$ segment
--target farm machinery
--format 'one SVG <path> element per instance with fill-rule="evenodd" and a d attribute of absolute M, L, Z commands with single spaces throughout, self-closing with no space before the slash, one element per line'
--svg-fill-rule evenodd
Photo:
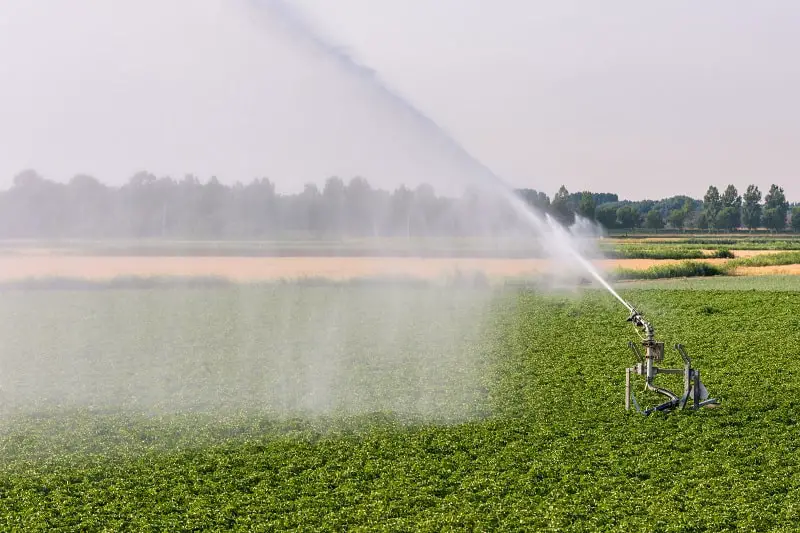
<path fill-rule="evenodd" d="M 700 380 L 700 371 L 692 367 L 691 360 L 680 343 L 673 346 L 680 355 L 684 363 L 683 368 L 664 368 L 655 365 L 662 362 L 664 357 L 664 343 L 655 340 L 655 330 L 634 307 L 630 306 L 631 313 L 627 320 L 633 323 L 641 339 L 641 344 L 644 354 L 634 342 L 627 343 L 638 362 L 634 366 L 626 369 L 625 391 L 625 409 L 630 411 L 632 404 L 638 413 L 648 415 L 656 411 L 670 411 L 676 409 L 697 409 L 707 406 L 716 406 L 719 402 L 713 398 L 709 398 L 708 392 Z M 651 391 L 665 396 L 667 400 L 653 407 L 645 409 L 641 408 L 631 387 L 633 376 L 644 376 L 644 391 Z M 672 374 L 683 375 L 683 394 L 679 396 L 670 390 L 654 385 L 654 379 L 659 374 Z"/>

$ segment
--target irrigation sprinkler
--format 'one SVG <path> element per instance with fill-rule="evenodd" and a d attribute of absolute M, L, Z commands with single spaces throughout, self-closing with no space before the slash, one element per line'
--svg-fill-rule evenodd
<path fill-rule="evenodd" d="M 701 381 L 699 370 L 692 368 L 691 361 L 684 348 L 681 344 L 675 344 L 674 348 L 680 354 L 684 364 L 683 368 L 663 368 L 654 365 L 663 361 L 664 353 L 664 343 L 655 340 L 654 328 L 631 306 L 631 314 L 627 320 L 642 330 L 641 339 L 641 345 L 644 349 L 644 355 L 633 341 L 628 343 L 636 358 L 637 362 L 635 366 L 626 369 L 626 380 L 625 409 L 630 410 L 632 404 L 638 413 L 648 415 L 656 411 L 666 412 L 676 409 L 698 409 L 705 406 L 715 406 L 719 403 L 715 398 L 708 398 L 708 393 Z M 652 391 L 667 397 L 667 401 L 648 409 L 642 409 L 639 405 L 631 387 L 633 375 L 645 376 L 644 391 Z M 657 374 L 683 374 L 684 391 L 680 397 L 666 388 L 658 387 L 653 384 L 654 379 Z"/>

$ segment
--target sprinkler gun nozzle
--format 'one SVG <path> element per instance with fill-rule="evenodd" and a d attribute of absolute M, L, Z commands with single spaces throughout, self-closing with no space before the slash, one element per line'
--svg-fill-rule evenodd
<path fill-rule="evenodd" d="M 648 341 L 653 341 L 654 337 L 654 330 L 650 323 L 644 319 L 642 315 L 634 308 L 632 308 L 631 314 L 626 321 L 632 322 L 635 326 L 643 330 Z"/>

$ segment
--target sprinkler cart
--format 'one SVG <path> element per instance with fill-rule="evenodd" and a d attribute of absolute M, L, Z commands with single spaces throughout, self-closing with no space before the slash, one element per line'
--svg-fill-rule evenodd
<path fill-rule="evenodd" d="M 683 368 L 663 368 L 654 365 L 663 361 L 664 353 L 664 343 L 655 340 L 654 329 L 635 308 L 630 307 L 631 314 L 627 320 L 643 331 L 639 335 L 641 339 L 641 345 L 644 349 L 644 355 L 633 341 L 628 343 L 637 361 L 636 365 L 626 369 L 625 390 L 625 407 L 626 411 L 631 409 L 631 405 L 641 414 L 648 415 L 656 411 L 670 411 L 676 409 L 698 409 L 705 406 L 715 406 L 720 403 L 715 399 L 708 397 L 708 393 L 701 381 L 699 370 L 692 368 L 691 361 L 684 348 L 681 344 L 676 344 L 674 348 L 682 357 L 684 364 Z M 635 375 L 644 376 L 644 390 L 655 392 L 667 397 L 668 400 L 651 408 L 642 409 L 639 405 L 631 387 L 632 379 Z M 653 382 L 657 374 L 683 374 L 684 391 L 680 397 L 668 389 L 655 386 Z"/>

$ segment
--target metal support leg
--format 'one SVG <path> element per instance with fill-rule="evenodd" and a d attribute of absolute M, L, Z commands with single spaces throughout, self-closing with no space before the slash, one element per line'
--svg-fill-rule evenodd
<path fill-rule="evenodd" d="M 631 368 L 626 368 L 625 392 L 625 409 L 626 411 L 630 410 L 631 383 Z"/>
<path fill-rule="evenodd" d="M 693 387 L 693 399 L 694 409 L 699 409 L 700 405 L 700 380 L 699 371 L 695 370 L 693 373 L 694 382 Z"/>
<path fill-rule="evenodd" d="M 679 409 L 684 409 L 691 393 L 692 373 L 691 365 L 687 358 L 684 358 L 685 363 L 684 366 L 684 391 L 683 395 L 679 404 Z"/>

